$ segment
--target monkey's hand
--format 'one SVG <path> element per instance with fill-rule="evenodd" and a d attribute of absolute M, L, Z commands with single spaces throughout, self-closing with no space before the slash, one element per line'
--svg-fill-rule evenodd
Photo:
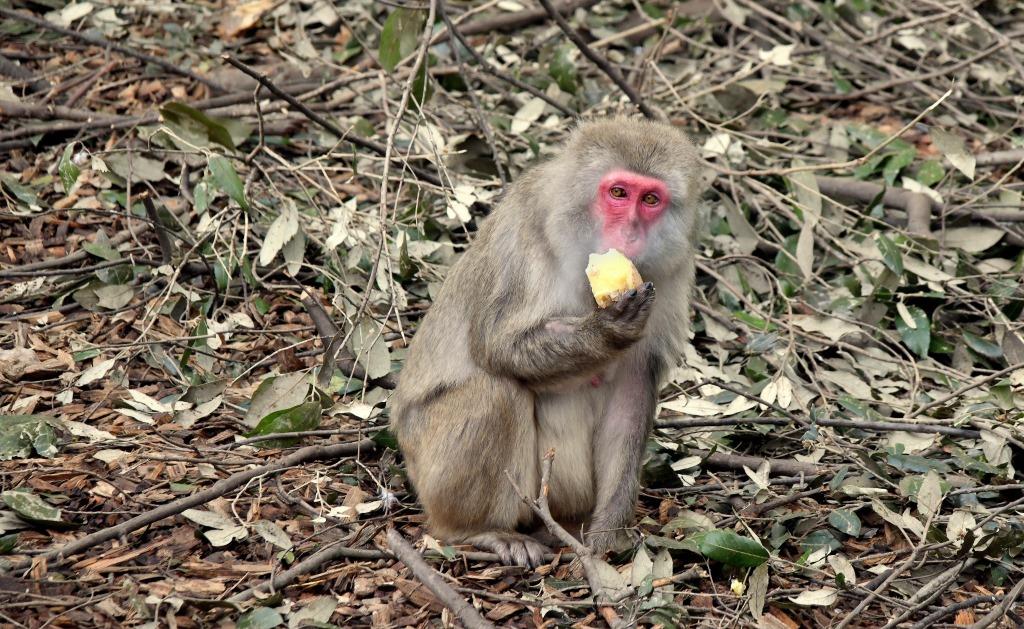
<path fill-rule="evenodd" d="M 594 315 L 610 343 L 617 347 L 622 348 L 629 346 L 639 340 L 643 333 L 655 299 L 655 290 L 652 282 L 646 282 L 641 286 L 626 293 L 614 304 L 606 308 L 595 310 Z"/>

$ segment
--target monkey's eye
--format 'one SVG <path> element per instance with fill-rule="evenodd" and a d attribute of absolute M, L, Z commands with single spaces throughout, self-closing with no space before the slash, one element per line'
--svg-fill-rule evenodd
<path fill-rule="evenodd" d="M 660 201 L 659 197 L 653 193 L 648 193 L 643 196 L 642 200 L 644 204 L 653 206 L 658 204 Z"/>
<path fill-rule="evenodd" d="M 620 186 L 615 186 L 609 189 L 609 193 L 612 197 L 620 199 L 625 198 L 627 194 L 626 190 Z"/>

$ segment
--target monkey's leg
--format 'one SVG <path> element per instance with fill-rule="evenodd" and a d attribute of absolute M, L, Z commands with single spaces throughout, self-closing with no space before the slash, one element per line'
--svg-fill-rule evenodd
<path fill-rule="evenodd" d="M 417 425 L 406 440 L 406 447 L 416 455 L 408 458 L 413 483 L 426 513 L 431 532 L 448 543 L 464 542 L 498 554 L 504 563 L 533 566 L 539 565 L 547 548 L 532 538 L 516 531 L 533 521 L 533 513 L 516 493 L 505 472 L 509 472 L 520 489 L 530 495 L 535 493 L 539 484 L 539 464 L 536 452 L 536 431 L 533 419 L 533 395 L 510 381 L 481 374 L 448 389 L 406 411 L 411 414 L 407 421 Z"/>
<path fill-rule="evenodd" d="M 653 420 L 657 397 L 658 363 L 653 357 L 641 355 L 639 351 L 633 351 L 626 357 L 616 379 L 608 385 L 613 388 L 603 417 L 595 435 L 594 450 L 594 476 L 596 484 L 596 505 L 585 540 L 595 551 L 599 552 L 620 547 L 627 541 L 626 529 L 632 526 L 639 488 L 639 480 L 642 457 Z"/>

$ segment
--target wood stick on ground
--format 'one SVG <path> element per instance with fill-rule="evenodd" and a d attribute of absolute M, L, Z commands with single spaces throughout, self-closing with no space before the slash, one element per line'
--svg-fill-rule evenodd
<path fill-rule="evenodd" d="M 387 537 L 390 549 L 398 559 L 402 561 L 414 576 L 430 590 L 441 602 L 455 613 L 466 627 L 470 629 L 493 629 L 494 625 L 483 617 L 477 610 L 464 599 L 443 579 L 441 575 L 430 567 L 421 556 L 397 530 L 393 528 L 388 530 Z"/>
<path fill-rule="evenodd" d="M 1007 613 L 1011 607 L 1021 595 L 1024 590 L 1024 579 L 1020 579 L 1012 589 L 1004 596 L 1002 601 L 997 605 L 986 615 L 968 627 L 968 629 L 985 629 L 1002 619 Z"/>
<path fill-rule="evenodd" d="M 518 29 L 543 20 L 548 16 L 548 12 L 543 9 L 528 9 L 471 19 L 459 28 L 464 35 L 488 34 L 496 31 L 504 31 Z M 570 0 L 558 4 L 558 10 L 563 13 L 572 13 L 578 8 L 588 8 L 598 3 L 601 0 Z M 446 41 L 450 37 L 448 32 L 442 31 L 432 39 L 431 45 Z"/>
<path fill-rule="evenodd" d="M 614 82 L 641 111 L 646 118 L 654 120 L 661 120 L 662 116 L 658 115 L 626 80 L 618 70 L 614 67 L 603 57 L 592 49 L 581 36 L 566 20 L 559 11 L 555 9 L 550 0 L 539 0 L 540 3 L 563 32 L 582 53 L 586 57 L 596 65 Z"/>
<path fill-rule="evenodd" d="M 41 18 L 0 6 L 0 14 L 9 18 L 29 23 L 73 39 L 106 49 L 114 50 L 123 54 L 160 67 L 171 73 L 192 79 L 207 86 L 213 90 L 222 93 L 227 91 L 222 85 L 185 67 L 181 63 L 144 53 L 120 44 L 115 43 L 99 36 L 67 29 Z"/>
<path fill-rule="evenodd" d="M 21 265 L 0 270 L 0 278 L 23 276 L 27 273 L 45 269 L 59 268 L 77 263 L 86 260 L 90 255 L 84 248 L 64 256 Z M 129 227 L 120 231 L 110 238 L 109 243 L 111 247 L 115 248 L 119 245 L 132 239 L 137 239 L 139 235 L 152 227 L 151 222 L 134 220 L 126 215 L 126 218 L 129 222 Z M 176 217 L 186 212 L 191 206 L 182 203 L 177 210 L 171 210 L 172 215 Z"/>
<path fill-rule="evenodd" d="M 361 560 L 371 560 L 389 558 L 389 554 L 376 550 L 350 548 L 342 544 L 336 544 L 322 549 L 284 571 L 277 574 L 270 580 L 259 585 L 243 591 L 229 598 L 229 602 L 238 603 L 244 602 L 259 594 L 263 594 L 279 590 L 296 581 L 299 577 L 316 572 L 324 565 L 337 559 L 347 558 Z"/>
<path fill-rule="evenodd" d="M 938 202 L 924 194 L 903 189 L 885 188 L 879 184 L 840 177 L 816 176 L 816 181 L 821 195 L 844 200 L 851 200 L 867 203 L 873 200 L 885 190 L 881 201 L 885 206 L 908 211 L 908 228 L 911 211 L 924 215 L 940 214 L 946 212 L 946 205 Z M 979 209 L 952 210 L 951 214 L 958 215 L 976 216 L 998 221 L 1024 221 L 1024 212 L 1013 209 Z M 923 208 L 926 203 L 928 208 Z"/>
<path fill-rule="evenodd" d="M 4 56 L 0 54 L 0 74 L 7 77 L 17 80 L 25 85 L 26 92 L 30 94 L 47 90 L 51 87 L 49 81 L 38 77 L 35 72 L 10 60 Z"/>
<path fill-rule="evenodd" d="M 703 457 L 704 463 L 710 467 L 741 470 L 745 467 L 756 469 L 767 460 L 773 472 L 790 475 L 803 475 L 815 476 L 827 471 L 827 467 L 785 459 L 767 459 L 755 456 L 731 454 L 719 452 L 711 452 L 704 450 L 690 450 L 692 454 Z"/>
<path fill-rule="evenodd" d="M 916 410 L 906 415 L 903 419 L 908 420 L 912 419 L 932 409 L 958 398 L 967 392 L 1006 375 L 1024 367 L 1024 363 L 1016 363 L 961 387 L 952 393 L 924 405 L 920 407 Z"/>
<path fill-rule="evenodd" d="M 312 121 L 339 138 L 384 157 L 388 152 L 385 145 L 345 131 L 326 118 L 315 112 L 296 98 L 275 85 L 268 77 L 240 61 L 230 54 L 225 53 L 221 58 L 257 81 L 274 95 L 283 100 Z M 439 177 L 417 166 L 406 164 L 409 169 L 420 178 L 436 186 L 443 186 Z M 402 162 L 396 156 L 393 161 Z"/>
<path fill-rule="evenodd" d="M 910 627 L 910 629 L 929 629 L 937 622 L 958 611 L 982 604 L 995 602 L 999 600 L 999 596 L 989 595 L 977 596 L 945 606 L 923 618 Z"/>
<path fill-rule="evenodd" d="M 872 431 L 902 431 L 925 434 L 939 434 L 967 438 L 978 438 L 981 430 L 967 429 L 938 424 L 928 423 L 873 421 L 864 421 L 828 418 L 817 418 L 814 423 L 822 426 L 858 429 Z M 788 419 L 772 417 L 754 417 L 750 418 L 691 418 L 681 419 L 671 418 L 658 420 L 654 426 L 658 428 L 694 428 L 724 426 L 734 426 L 746 424 L 771 425 L 785 425 L 791 423 Z"/>
<path fill-rule="evenodd" d="M 859 618 L 861 613 L 891 585 L 901 574 L 912 566 L 924 550 L 924 541 L 921 542 L 912 551 L 905 561 L 895 568 L 887 573 L 883 573 L 885 577 L 881 584 L 865 596 L 851 612 L 845 616 L 841 622 L 837 625 L 835 629 L 843 629 Z M 927 531 L 930 527 L 937 513 L 933 512 L 928 516 L 923 529 Z"/>
<path fill-rule="evenodd" d="M 303 448 L 270 463 L 234 474 L 215 483 L 206 489 L 168 503 L 113 526 L 102 529 L 59 547 L 49 550 L 36 558 L 55 560 L 59 563 L 66 558 L 115 538 L 125 536 L 132 532 L 171 516 L 206 503 L 244 485 L 255 478 L 280 472 L 291 467 L 314 460 L 337 458 L 375 449 L 376 445 L 370 438 L 356 442 L 328 445 L 316 445 Z M 11 567 L 16 571 L 28 566 L 19 564 Z"/>

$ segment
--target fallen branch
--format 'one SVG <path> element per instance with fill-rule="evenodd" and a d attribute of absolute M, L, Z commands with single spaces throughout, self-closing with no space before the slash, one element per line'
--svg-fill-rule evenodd
<path fill-rule="evenodd" d="M 233 603 L 242 603 L 257 595 L 277 591 L 296 581 L 299 577 L 317 571 L 320 567 L 337 559 L 347 558 L 351 559 L 370 560 L 390 558 L 389 554 L 374 550 L 355 549 L 340 544 L 336 544 L 320 550 L 286 570 L 276 575 L 268 581 L 238 593 L 227 600 Z"/>
<path fill-rule="evenodd" d="M 0 115 L 15 118 L 25 118 L 35 120 L 50 120 L 57 119 L 84 122 L 114 122 L 120 119 L 120 116 L 105 114 L 92 111 L 56 105 L 37 104 L 5 101 L 0 101 Z"/>
<path fill-rule="evenodd" d="M 822 426 L 880 431 L 902 431 L 925 434 L 939 434 L 967 438 L 979 438 L 980 430 L 965 429 L 946 425 L 905 422 L 871 421 L 819 418 L 812 423 Z M 746 424 L 769 425 L 786 425 L 790 423 L 788 419 L 769 417 L 752 417 L 750 418 L 708 418 L 662 419 L 655 423 L 656 428 L 695 428 L 742 425 Z"/>
<path fill-rule="evenodd" d="M 988 153 L 979 154 L 975 156 L 975 162 L 976 166 L 991 166 L 1013 164 L 1024 161 L 1024 149 L 1010 149 L 1012 150 L 995 151 Z"/>
<path fill-rule="evenodd" d="M 582 53 L 586 57 L 601 69 L 629 98 L 640 110 L 646 118 L 654 120 L 663 119 L 654 110 L 650 108 L 639 94 L 625 79 L 618 70 L 611 65 L 606 59 L 590 48 L 579 33 L 566 20 L 558 10 L 552 5 L 550 0 L 539 0 L 540 3 L 563 32 Z"/>
<path fill-rule="evenodd" d="M 192 79 L 207 86 L 213 90 L 222 93 L 228 91 L 216 82 L 204 77 L 185 67 L 179 62 L 174 62 L 162 57 L 157 57 L 110 41 L 99 36 L 71 30 L 52 23 L 44 19 L 0 6 L 0 15 L 13 19 L 29 23 L 73 39 L 106 49 L 114 50 L 123 54 L 160 67 L 173 74 Z"/>
<path fill-rule="evenodd" d="M 994 624 L 1003 618 L 1008 612 L 1010 608 L 1021 595 L 1024 590 L 1024 579 L 1020 579 L 1004 597 L 1002 601 L 997 605 L 987 614 L 976 622 L 970 625 L 967 629 L 984 629 Z"/>
<path fill-rule="evenodd" d="M 549 13 L 543 9 L 527 9 L 518 11 L 473 19 L 459 28 L 463 35 L 487 34 L 496 31 L 505 31 L 518 29 L 531 24 L 542 21 Z M 571 13 L 580 8 L 588 8 L 598 3 L 601 0 L 569 0 L 559 4 L 558 10 L 563 13 Z M 443 31 L 432 40 L 431 45 L 446 41 L 450 34 Z"/>
<path fill-rule="evenodd" d="M 989 595 L 983 595 L 974 597 L 945 606 L 926 616 L 909 628 L 912 629 L 929 629 L 937 622 L 958 611 L 982 604 L 995 602 L 999 600 L 999 596 Z"/>
<path fill-rule="evenodd" d="M 0 55 L 0 74 L 13 79 L 25 85 L 27 93 L 34 93 L 43 91 L 50 88 L 50 83 L 46 80 L 38 77 L 36 73 L 25 67 L 18 64 L 2 55 Z"/>
<path fill-rule="evenodd" d="M 818 176 L 816 179 L 819 191 L 822 195 L 844 200 L 852 200 L 867 203 L 882 195 L 882 203 L 887 206 L 904 210 L 907 215 L 907 231 L 913 235 L 931 237 L 930 225 L 933 215 L 946 215 L 976 217 L 992 221 L 1015 222 L 1024 222 L 1024 211 L 1008 208 L 950 208 L 925 194 L 902 189 L 885 188 L 881 185 L 869 182 L 843 178 Z M 1024 245 L 1024 238 L 1007 230 L 1005 237 L 1006 242 L 1016 245 Z"/>
<path fill-rule="evenodd" d="M 36 556 L 34 560 L 57 560 L 51 563 L 60 563 L 68 557 L 103 543 L 123 536 L 166 518 L 206 503 L 246 484 L 251 480 L 260 476 L 271 475 L 310 461 L 341 457 L 372 450 L 377 446 L 371 439 L 366 439 L 353 443 L 308 446 L 270 463 L 234 474 L 215 483 L 206 489 L 163 505 L 118 524 L 98 531 Z M 28 567 L 32 560 L 11 567 L 16 570 Z"/>
<path fill-rule="evenodd" d="M 955 391 L 949 394 L 924 405 L 904 417 L 905 420 L 910 420 L 932 409 L 958 398 L 967 392 L 1024 367 L 1024 363 L 1016 363 L 1005 368 L 974 381 L 961 387 Z"/>
<path fill-rule="evenodd" d="M 414 576 L 430 590 L 441 602 L 455 613 L 466 627 L 470 629 L 493 629 L 494 625 L 487 620 L 471 605 L 464 599 L 434 570 L 425 562 L 421 556 L 397 530 L 393 528 L 388 530 L 387 536 L 389 547 L 398 559 L 402 561 Z"/>
<path fill-rule="evenodd" d="M 705 465 L 716 468 L 741 470 L 745 467 L 756 469 L 767 461 L 770 465 L 772 471 L 789 475 L 802 475 L 815 476 L 826 472 L 828 467 L 785 459 L 768 459 L 756 456 L 732 454 L 695 449 L 689 452 L 702 458 Z"/>
<path fill-rule="evenodd" d="M 879 92 L 884 92 L 896 87 L 912 83 L 920 84 L 932 79 L 942 77 L 959 71 L 993 54 L 1009 44 L 1009 41 L 1003 41 L 969 58 L 960 61 L 947 67 L 921 74 L 890 79 L 842 94 L 817 94 L 816 99 L 823 101 L 838 101 L 859 100 L 865 96 Z"/>

